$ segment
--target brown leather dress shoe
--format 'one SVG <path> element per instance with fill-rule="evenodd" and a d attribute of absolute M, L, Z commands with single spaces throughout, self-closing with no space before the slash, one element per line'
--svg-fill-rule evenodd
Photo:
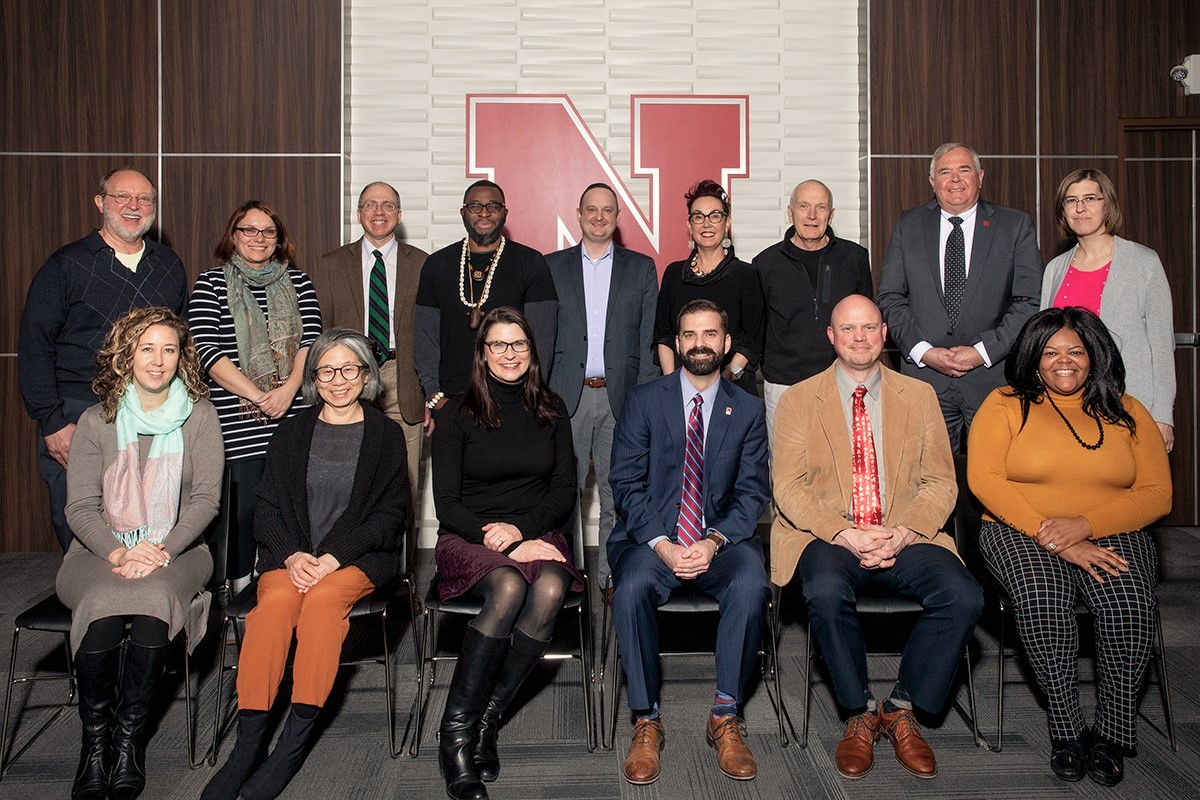
<path fill-rule="evenodd" d="M 880 723 L 878 712 L 869 711 L 853 717 L 848 720 L 845 732 L 835 751 L 835 758 L 837 769 L 842 776 L 854 780 L 864 777 L 873 767 L 873 747 L 879 737 Z"/>
<path fill-rule="evenodd" d="M 924 738 L 911 710 L 902 709 L 889 713 L 881 709 L 879 714 L 882 731 L 893 744 L 897 759 L 903 767 L 918 778 L 929 779 L 936 776 L 937 770 L 934 754 L 931 748 Z"/>
<path fill-rule="evenodd" d="M 646 718 L 636 720 L 632 740 L 624 762 L 624 776 L 629 783 L 637 785 L 651 784 L 658 779 L 660 772 L 660 755 L 665 743 L 665 733 L 661 718 L 655 719 Z"/>
<path fill-rule="evenodd" d="M 756 777 L 757 771 L 756 761 L 745 741 L 744 723 L 735 715 L 729 715 L 714 717 L 710 714 L 707 725 L 706 736 L 708 744 L 716 749 L 719 768 L 724 775 L 735 780 L 750 780 Z"/>

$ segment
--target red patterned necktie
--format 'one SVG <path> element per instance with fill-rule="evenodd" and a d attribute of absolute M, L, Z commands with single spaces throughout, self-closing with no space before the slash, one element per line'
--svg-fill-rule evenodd
<path fill-rule="evenodd" d="M 703 515 L 703 502 L 702 491 L 704 452 L 704 434 L 702 412 L 702 397 L 698 392 L 693 399 L 694 404 L 689 416 L 686 437 L 683 470 L 682 492 L 678 528 L 678 540 L 681 545 L 688 547 L 702 539 L 701 526 Z"/>
<path fill-rule="evenodd" d="M 860 385 L 854 390 L 852 419 L 853 435 L 853 508 L 855 525 L 860 528 L 866 525 L 881 525 L 882 519 L 878 468 L 871 426 L 864 400 L 867 391 L 865 386 Z"/>

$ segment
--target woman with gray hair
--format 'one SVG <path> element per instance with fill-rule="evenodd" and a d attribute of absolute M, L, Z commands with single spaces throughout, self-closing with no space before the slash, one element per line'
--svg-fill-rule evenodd
<path fill-rule="evenodd" d="M 205 787 L 203 800 L 275 798 L 282 792 L 303 763 L 318 711 L 325 703 L 337 672 L 341 647 L 349 627 L 348 612 L 358 600 L 396 577 L 409 496 L 404 431 L 370 403 L 381 391 L 379 372 L 366 337 L 346 329 L 331 329 L 320 336 L 312 346 L 303 375 L 302 393 L 314 406 L 281 423 L 268 448 L 266 468 L 258 489 L 254 525 L 258 548 L 257 606 L 249 613 L 237 672 L 239 714 L 236 744 L 224 766 Z M 290 711 L 274 750 L 267 756 L 267 715 L 275 700 L 294 630 L 296 641 Z"/>

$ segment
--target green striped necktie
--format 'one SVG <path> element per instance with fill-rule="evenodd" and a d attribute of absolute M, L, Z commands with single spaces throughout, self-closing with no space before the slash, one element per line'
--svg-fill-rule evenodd
<path fill-rule="evenodd" d="M 370 277 L 368 300 L 368 335 L 378 346 L 381 353 L 388 353 L 390 349 L 390 319 L 386 271 L 381 251 L 372 251 L 375 261 Z"/>

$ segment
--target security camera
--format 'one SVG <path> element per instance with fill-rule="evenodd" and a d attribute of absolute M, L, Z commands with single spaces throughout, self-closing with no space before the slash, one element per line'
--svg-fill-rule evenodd
<path fill-rule="evenodd" d="M 1200 94 L 1200 55 L 1194 54 L 1186 57 L 1181 64 L 1170 68 L 1170 78 L 1174 81 L 1180 83 L 1183 87 L 1185 95 L 1191 95 Z"/>

